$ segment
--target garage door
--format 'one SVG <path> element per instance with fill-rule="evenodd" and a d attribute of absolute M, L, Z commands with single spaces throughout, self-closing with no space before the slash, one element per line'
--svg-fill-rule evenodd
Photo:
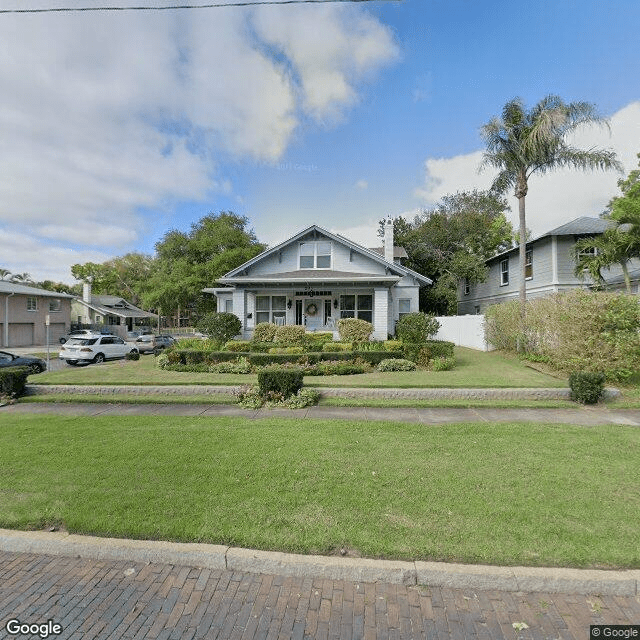
<path fill-rule="evenodd" d="M 61 337 L 66 335 L 67 332 L 65 323 L 51 323 L 49 330 L 49 344 L 53 344 L 58 345 Z M 46 326 L 45 329 L 46 332 Z"/>
<path fill-rule="evenodd" d="M 28 346 L 32 346 L 34 343 L 34 327 L 33 323 L 9 323 L 9 347 Z"/>

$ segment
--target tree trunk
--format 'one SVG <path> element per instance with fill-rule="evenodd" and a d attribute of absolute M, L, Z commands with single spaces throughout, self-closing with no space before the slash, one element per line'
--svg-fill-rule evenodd
<path fill-rule="evenodd" d="M 520 318 L 521 330 L 520 332 L 521 338 L 518 342 L 518 351 L 522 353 L 525 349 L 524 339 L 526 327 L 526 237 L 525 194 L 518 196 L 519 212 L 519 258 L 520 272 L 519 295 Z"/>

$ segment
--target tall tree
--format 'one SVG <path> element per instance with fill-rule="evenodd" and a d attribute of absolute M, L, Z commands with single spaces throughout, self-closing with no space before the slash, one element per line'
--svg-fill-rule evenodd
<path fill-rule="evenodd" d="M 156 258 L 153 272 L 143 297 L 147 308 L 160 308 L 165 312 L 173 312 L 180 308 L 206 308 L 213 300 L 211 295 L 204 299 L 201 289 L 213 286 L 216 280 L 228 271 L 238 266 L 264 250 L 265 246 L 258 243 L 254 232 L 247 229 L 248 219 L 230 212 L 222 212 L 218 214 L 208 214 L 192 225 L 190 232 L 171 230 L 156 245 Z"/>
<path fill-rule="evenodd" d="M 620 225 L 628 225 L 627 231 L 640 245 L 640 152 L 637 156 L 639 159 L 639 168 L 631 171 L 626 179 L 622 179 L 618 181 L 618 186 L 623 194 L 613 198 L 609 204 L 609 212 L 608 217 L 616 222 Z"/>
<path fill-rule="evenodd" d="M 495 167 L 499 172 L 492 185 L 492 189 L 499 193 L 505 193 L 512 187 L 519 206 L 520 240 L 519 244 L 521 317 L 524 322 L 526 295 L 526 224 L 525 199 L 528 192 L 528 181 L 533 173 L 542 174 L 561 168 L 572 168 L 584 170 L 623 169 L 612 150 L 591 148 L 586 150 L 573 146 L 568 140 L 568 135 L 583 125 L 591 124 L 606 125 L 606 120 L 599 115 L 593 105 L 585 102 L 565 103 L 559 96 L 549 95 L 527 111 L 520 98 L 509 101 L 503 108 L 501 117 L 495 117 L 480 129 L 486 146 L 481 167 Z"/>
<path fill-rule="evenodd" d="M 472 283 L 484 280 L 486 276 L 485 261 L 495 253 L 510 247 L 513 230 L 505 215 L 508 205 L 504 199 L 484 191 L 473 190 L 445 196 L 438 204 L 408 221 L 401 217 L 394 220 L 394 243 L 404 246 L 409 256 L 405 265 L 429 277 L 434 281 L 434 285 L 421 291 L 421 308 L 440 314 L 455 314 L 457 310 L 457 289 L 459 281 L 464 278 Z M 384 220 L 379 235 L 383 233 Z"/>

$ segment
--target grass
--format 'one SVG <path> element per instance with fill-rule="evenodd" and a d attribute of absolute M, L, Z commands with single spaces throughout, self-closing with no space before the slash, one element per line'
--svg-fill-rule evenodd
<path fill-rule="evenodd" d="M 423 371 L 382 373 L 378 372 L 349 376 L 305 377 L 305 385 L 313 387 L 401 387 L 405 388 L 438 387 L 466 388 L 471 387 L 566 387 L 566 381 L 529 368 L 516 358 L 495 352 L 486 353 L 458 347 L 456 351 L 457 366 L 454 370 L 439 372 Z M 256 384 L 257 375 L 247 375 L 171 372 L 157 368 L 154 357 L 146 356 L 137 361 L 120 361 L 85 367 L 66 367 L 60 371 L 48 372 L 30 378 L 30 382 L 36 384 L 212 384 L 225 385 Z"/>
<path fill-rule="evenodd" d="M 255 422 L 240 418 L 74 417 L 51 415 L 0 415 L 0 527 L 37 528 L 56 523 L 74 532 L 108 536 L 220 543 L 246 547 L 309 553 L 330 553 L 342 546 L 364 556 L 520 565 L 595 567 L 640 567 L 639 491 L 640 430 L 615 426 L 584 428 L 564 425 L 478 424 L 429 426 L 375 422 L 268 419 Z"/>

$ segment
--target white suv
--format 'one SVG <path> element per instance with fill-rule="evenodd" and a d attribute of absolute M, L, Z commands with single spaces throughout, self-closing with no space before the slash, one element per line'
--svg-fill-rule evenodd
<path fill-rule="evenodd" d="M 69 365 L 95 363 L 101 363 L 108 359 L 123 358 L 129 353 L 137 353 L 137 349 L 130 344 L 126 343 L 122 338 L 113 335 L 94 334 L 86 336 L 71 338 L 62 346 L 59 354 L 59 358 L 66 361 Z"/>

